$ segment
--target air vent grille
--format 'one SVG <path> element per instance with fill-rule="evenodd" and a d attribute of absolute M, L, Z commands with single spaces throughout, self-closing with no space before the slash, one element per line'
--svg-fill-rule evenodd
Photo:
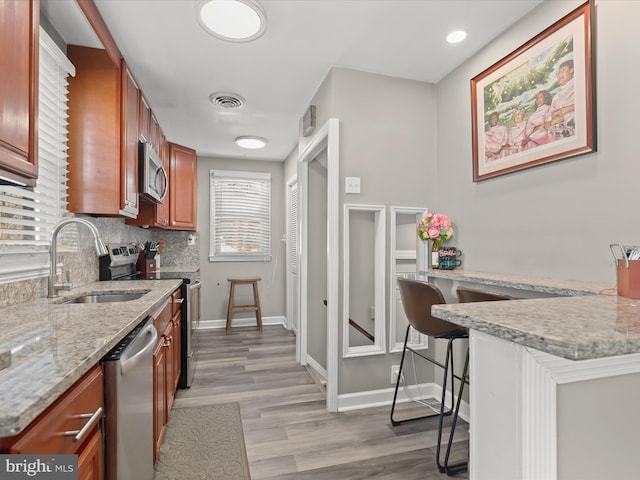
<path fill-rule="evenodd" d="M 215 105 L 228 109 L 239 108 L 245 105 L 246 101 L 242 96 L 236 94 L 230 93 L 215 93 L 209 96 L 211 102 Z"/>

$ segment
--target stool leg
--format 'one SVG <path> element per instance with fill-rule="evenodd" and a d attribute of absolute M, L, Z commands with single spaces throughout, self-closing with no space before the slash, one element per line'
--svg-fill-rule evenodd
<path fill-rule="evenodd" d="M 469 361 L 469 350 L 467 349 L 466 357 L 462 375 L 462 378 L 454 413 L 452 420 L 452 424 L 444 462 L 444 469 L 447 475 L 451 476 L 468 469 L 468 461 L 464 461 L 453 465 L 449 465 L 449 457 L 452 446 L 456 426 L 465 383 L 466 383 Z"/>
<path fill-rule="evenodd" d="M 256 307 L 256 314 L 257 324 L 259 331 L 263 331 L 262 320 L 261 311 L 259 298 L 259 294 L 257 282 L 253 282 L 254 303 Z"/>
<path fill-rule="evenodd" d="M 233 310 L 235 285 L 232 281 L 231 283 L 228 304 L 227 316 L 226 327 L 226 332 L 228 335 L 231 331 L 231 326 Z"/>

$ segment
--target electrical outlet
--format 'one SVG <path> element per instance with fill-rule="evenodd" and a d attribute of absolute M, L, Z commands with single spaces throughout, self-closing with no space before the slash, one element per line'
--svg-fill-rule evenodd
<path fill-rule="evenodd" d="M 400 366 L 398 365 L 392 365 L 391 370 L 391 384 L 394 385 L 396 384 L 399 370 Z M 401 376 L 401 381 L 404 382 L 404 375 Z"/>

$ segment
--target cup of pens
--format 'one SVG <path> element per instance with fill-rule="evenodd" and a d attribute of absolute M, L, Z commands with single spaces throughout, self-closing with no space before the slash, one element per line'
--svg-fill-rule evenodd
<path fill-rule="evenodd" d="M 640 246 L 625 246 L 621 244 L 611 244 L 610 248 L 616 262 L 616 269 L 617 291 L 618 295 L 628 298 L 636 299 L 640 299 Z"/>

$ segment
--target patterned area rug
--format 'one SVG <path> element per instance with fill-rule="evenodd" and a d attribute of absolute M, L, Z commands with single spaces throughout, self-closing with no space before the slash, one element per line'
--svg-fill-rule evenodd
<path fill-rule="evenodd" d="M 194 408 L 178 408 L 172 410 L 155 468 L 154 480 L 250 480 L 250 476 L 239 407 L 238 403 L 228 403 Z"/>

